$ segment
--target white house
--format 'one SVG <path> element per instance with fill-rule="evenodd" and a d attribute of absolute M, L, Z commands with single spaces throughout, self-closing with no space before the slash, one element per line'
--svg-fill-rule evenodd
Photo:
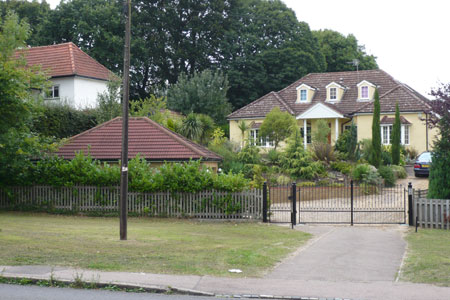
<path fill-rule="evenodd" d="M 78 108 L 95 107 L 98 93 L 106 92 L 108 80 L 112 74 L 108 69 L 84 52 L 73 43 L 67 43 L 45 46 L 27 48 L 19 51 L 19 54 L 24 55 L 28 65 L 41 65 L 42 69 L 50 76 L 50 80 L 52 84 L 51 88 L 45 92 L 44 98 L 47 103 L 61 103 L 66 102 L 72 106 Z"/>

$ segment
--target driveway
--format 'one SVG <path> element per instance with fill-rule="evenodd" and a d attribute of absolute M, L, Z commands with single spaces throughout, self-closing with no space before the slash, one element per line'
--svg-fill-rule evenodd
<path fill-rule="evenodd" d="M 276 279 L 311 280 L 338 282 L 338 281 L 353 282 L 395 281 L 398 272 L 404 255 L 406 244 L 402 237 L 403 232 L 407 226 L 297 226 L 296 229 L 314 234 L 313 240 L 277 266 L 271 273 L 267 274 L 265 278 Z"/>

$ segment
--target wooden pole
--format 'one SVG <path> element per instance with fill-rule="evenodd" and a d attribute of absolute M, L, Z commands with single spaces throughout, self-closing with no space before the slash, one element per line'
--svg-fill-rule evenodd
<path fill-rule="evenodd" d="M 122 115 L 122 134 L 121 173 L 120 202 L 120 208 L 119 212 L 120 218 L 120 240 L 127 240 L 127 209 L 128 187 L 128 114 L 129 92 L 129 80 L 130 58 L 130 46 L 131 24 L 131 0 L 124 0 L 124 12 L 126 20 L 125 31 L 124 60 L 123 83 L 123 95 L 122 104 L 123 108 Z"/>

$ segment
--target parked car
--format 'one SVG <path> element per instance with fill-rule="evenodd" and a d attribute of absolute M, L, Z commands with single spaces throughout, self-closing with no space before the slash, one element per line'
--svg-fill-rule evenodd
<path fill-rule="evenodd" d="M 422 175 L 428 176 L 429 175 L 429 171 L 432 160 L 432 153 L 430 152 L 422 152 L 416 159 L 414 166 L 414 172 L 416 177 L 418 177 Z"/>

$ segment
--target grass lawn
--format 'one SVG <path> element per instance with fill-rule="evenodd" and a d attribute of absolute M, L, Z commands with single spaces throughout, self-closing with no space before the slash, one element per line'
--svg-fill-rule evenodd
<path fill-rule="evenodd" d="M 203 222 L 187 220 L 140 218 L 128 218 L 128 241 L 119 241 L 119 218 L 83 217 L 25 213 L 11 213 L 1 212 L 0 217 L 0 265 L 55 265 L 104 270 L 175 274 L 186 274 L 232 276 L 259 276 L 309 239 L 311 235 L 279 226 L 253 223 Z M 239 268 L 244 272 L 239 275 L 232 275 L 227 270 L 231 268 Z"/>
<path fill-rule="evenodd" d="M 411 231 L 408 235 L 406 239 L 408 243 L 408 252 L 403 269 L 402 274 L 403 279 L 408 281 L 420 283 L 430 283 L 442 286 L 450 286 L 450 231 L 446 230 L 432 229 L 423 229 L 419 228 L 418 233 Z"/>

